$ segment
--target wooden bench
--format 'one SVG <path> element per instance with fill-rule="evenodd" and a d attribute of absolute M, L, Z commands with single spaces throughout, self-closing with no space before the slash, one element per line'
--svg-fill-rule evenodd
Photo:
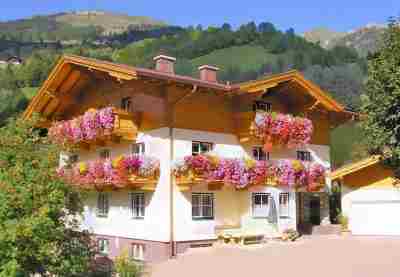
<path fill-rule="evenodd" d="M 259 230 L 252 230 L 243 226 L 242 227 L 226 228 L 216 228 L 218 237 L 226 243 L 237 243 L 243 245 L 250 244 L 259 243 L 263 241 L 266 234 L 263 232 Z"/>

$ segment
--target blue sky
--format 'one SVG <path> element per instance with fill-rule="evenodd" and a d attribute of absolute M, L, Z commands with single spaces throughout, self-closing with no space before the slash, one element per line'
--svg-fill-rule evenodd
<path fill-rule="evenodd" d="M 336 0 L 332 1 L 316 0 L 304 0 L 298 1 L 288 0 L 284 1 L 258 0 L 148 0 L 10 0 L 4 0 L 0 12 L 0 20 L 17 19 L 39 14 L 46 14 L 65 11 L 95 9 L 106 10 L 134 15 L 144 15 L 164 20 L 170 24 L 187 26 L 201 24 L 205 26 L 212 25 L 220 25 L 224 22 L 228 22 L 235 26 L 251 21 L 259 22 L 264 21 L 272 22 L 281 29 L 292 27 L 298 32 L 321 26 L 328 27 L 340 31 L 347 31 L 369 23 L 384 23 L 389 16 L 400 15 L 400 0 Z"/>

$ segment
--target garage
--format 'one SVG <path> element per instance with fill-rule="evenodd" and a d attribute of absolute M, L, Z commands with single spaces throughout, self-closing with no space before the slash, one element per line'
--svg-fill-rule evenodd
<path fill-rule="evenodd" d="M 353 201 L 349 217 L 349 228 L 354 235 L 400 235 L 400 201 L 380 200 L 382 201 Z"/>
<path fill-rule="evenodd" d="M 377 235 L 400 236 L 400 190 L 399 181 L 394 175 L 393 171 L 385 166 L 382 162 L 382 157 L 374 156 L 369 158 L 350 164 L 336 170 L 331 173 L 331 179 L 334 184 L 340 186 L 342 202 L 342 214 L 348 218 L 348 228 L 353 235 Z"/>

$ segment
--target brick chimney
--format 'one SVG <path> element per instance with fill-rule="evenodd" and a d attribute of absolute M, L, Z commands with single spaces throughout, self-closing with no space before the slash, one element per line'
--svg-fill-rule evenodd
<path fill-rule="evenodd" d="M 176 60 L 176 58 L 164 55 L 159 55 L 153 58 L 153 59 L 155 62 L 155 68 L 158 72 L 159 71 L 167 73 L 174 74 L 174 64 Z"/>
<path fill-rule="evenodd" d="M 200 75 L 200 79 L 204 81 L 213 82 L 218 82 L 217 77 L 217 71 L 220 69 L 216 67 L 208 65 L 203 65 L 198 68 Z"/>

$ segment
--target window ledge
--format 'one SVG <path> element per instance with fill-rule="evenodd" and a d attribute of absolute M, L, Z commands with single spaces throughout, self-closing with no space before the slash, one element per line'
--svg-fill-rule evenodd
<path fill-rule="evenodd" d="M 202 217 L 198 218 L 193 218 L 192 216 L 192 220 L 195 221 L 210 221 L 214 220 L 214 217 L 208 217 L 200 218 Z"/>
<path fill-rule="evenodd" d="M 97 214 L 96 216 L 99 218 L 108 218 L 108 215 Z"/>
<path fill-rule="evenodd" d="M 130 218 L 133 220 L 143 220 L 146 218 L 144 217 L 139 217 L 141 216 L 136 217 L 134 216 Z"/>

